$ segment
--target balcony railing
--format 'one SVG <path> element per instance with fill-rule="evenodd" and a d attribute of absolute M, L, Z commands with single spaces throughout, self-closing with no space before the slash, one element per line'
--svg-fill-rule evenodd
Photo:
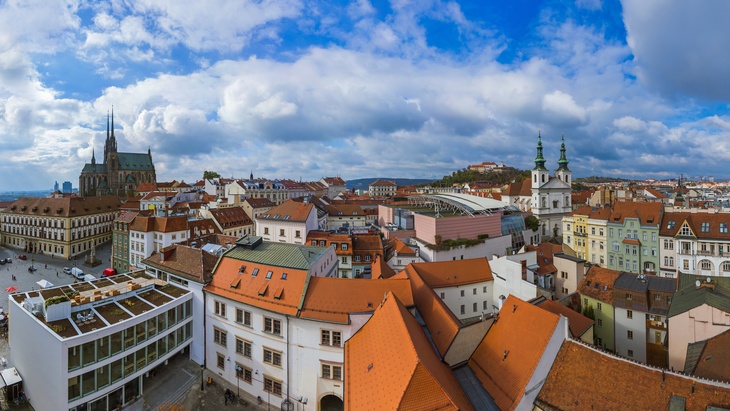
<path fill-rule="evenodd" d="M 587 237 L 587 233 L 585 232 L 574 231 L 574 235 L 577 236 L 583 237 Z"/>

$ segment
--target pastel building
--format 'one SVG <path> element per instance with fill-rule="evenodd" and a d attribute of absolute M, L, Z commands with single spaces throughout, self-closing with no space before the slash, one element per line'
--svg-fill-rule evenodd
<path fill-rule="evenodd" d="M 588 311 L 592 311 L 592 315 L 595 320 L 594 332 L 595 340 L 594 345 L 604 349 L 613 351 L 615 347 L 614 320 L 613 294 L 614 290 L 614 283 L 621 273 L 619 271 L 607 269 L 596 266 L 592 266 L 586 273 L 577 290 L 580 296 L 582 312 L 589 317 Z"/>

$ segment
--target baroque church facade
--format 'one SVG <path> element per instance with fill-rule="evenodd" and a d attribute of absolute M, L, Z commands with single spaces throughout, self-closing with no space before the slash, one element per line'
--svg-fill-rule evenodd
<path fill-rule="evenodd" d="M 545 165 L 546 161 L 543 155 L 543 149 L 540 132 L 538 133 L 537 152 L 535 160 L 535 166 L 531 172 L 531 177 L 522 181 L 516 181 L 509 185 L 502 195 L 502 200 L 513 204 L 522 210 L 531 212 L 539 220 L 541 237 L 557 237 L 562 236 L 562 217 L 572 211 L 571 196 L 572 173 L 568 166 L 564 137 L 563 135 L 558 166 L 552 177 Z"/>
<path fill-rule="evenodd" d="M 93 152 L 91 162 L 84 165 L 79 178 L 79 195 L 84 196 L 91 196 L 114 195 L 122 197 L 130 196 L 140 183 L 156 183 L 155 171 L 150 150 L 146 153 L 121 153 L 117 151 L 117 143 L 114 133 L 114 119 L 112 111 L 111 120 L 111 127 L 109 116 L 107 116 L 107 129 L 104 153 L 103 163 L 97 163 Z"/>

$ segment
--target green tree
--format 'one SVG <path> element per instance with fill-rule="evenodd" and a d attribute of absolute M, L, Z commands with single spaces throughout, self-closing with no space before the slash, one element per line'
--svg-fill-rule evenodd
<path fill-rule="evenodd" d="M 211 179 L 220 178 L 221 176 L 220 174 L 214 171 L 209 171 L 205 170 L 203 174 L 203 179 Z"/>
<path fill-rule="evenodd" d="M 534 232 L 538 231 L 539 227 L 539 220 L 533 215 L 531 215 L 525 218 L 525 224 L 526 228 L 530 229 Z"/>
<path fill-rule="evenodd" d="M 584 306 L 582 314 L 586 317 L 587 317 L 595 321 L 595 316 L 593 307 L 590 305 Z"/>

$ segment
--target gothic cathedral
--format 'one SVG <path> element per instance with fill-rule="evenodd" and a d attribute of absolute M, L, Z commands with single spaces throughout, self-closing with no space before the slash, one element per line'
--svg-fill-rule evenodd
<path fill-rule="evenodd" d="M 543 150 L 540 133 L 538 132 L 537 155 L 534 161 L 535 166 L 531 173 L 531 190 L 532 194 L 531 205 L 532 213 L 539 219 L 541 236 L 556 237 L 562 236 L 562 217 L 572 211 L 571 200 L 571 172 L 568 165 L 564 138 L 563 134 L 558 167 L 553 176 L 549 176 L 549 172 L 545 166 L 546 161 L 543 156 Z"/>
<path fill-rule="evenodd" d="M 114 132 L 114 119 L 112 110 L 111 121 L 111 129 L 109 115 L 107 117 L 107 131 L 104 149 L 104 161 L 100 164 L 96 163 L 95 155 L 92 151 L 91 163 L 85 164 L 79 178 L 79 195 L 84 196 L 114 195 L 124 197 L 131 196 L 140 183 L 156 183 L 155 169 L 152 160 L 150 148 L 147 153 L 117 153 L 117 144 Z"/>

